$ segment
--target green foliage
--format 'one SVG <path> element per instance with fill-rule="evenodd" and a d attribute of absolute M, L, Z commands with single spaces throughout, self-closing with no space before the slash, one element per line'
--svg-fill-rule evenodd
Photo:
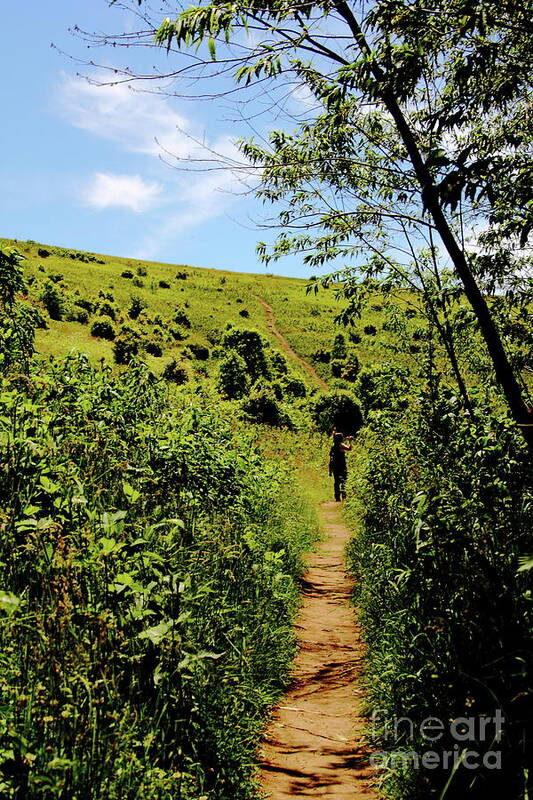
<path fill-rule="evenodd" d="M 307 388 L 305 383 L 301 379 L 289 377 L 283 381 L 283 385 L 284 393 L 295 398 L 304 398 L 307 394 Z"/>
<path fill-rule="evenodd" d="M 335 336 L 331 350 L 331 360 L 342 360 L 346 359 L 347 355 L 347 350 L 345 336 L 340 333 Z"/>
<path fill-rule="evenodd" d="M 237 399 L 247 394 L 250 386 L 246 363 L 238 352 L 230 350 L 224 359 L 220 362 L 219 371 L 218 386 L 221 392 L 227 397 L 231 399 Z"/>
<path fill-rule="evenodd" d="M 174 359 L 165 366 L 162 374 L 163 378 L 178 385 L 186 383 L 189 379 L 187 371 L 183 365 L 182 365 Z"/>
<path fill-rule="evenodd" d="M 364 436 L 364 454 L 352 481 L 348 507 L 360 526 L 349 555 L 357 583 L 357 601 L 368 644 L 370 699 L 381 725 L 376 747 L 388 753 L 441 751 L 469 748 L 480 754 L 477 769 L 455 768 L 451 762 L 446 769 L 397 769 L 392 760 L 386 773 L 386 796 L 408 800 L 435 798 L 524 798 L 532 789 L 529 769 L 533 756 L 533 688 L 533 615 L 531 574 L 517 571 L 520 556 L 531 551 L 531 510 L 533 497 L 529 456 L 516 431 L 486 403 L 476 405 L 474 418 L 463 413 L 459 399 L 447 392 L 435 399 L 423 394 L 412 403 L 409 418 L 387 413 L 376 418 Z M 475 741 L 458 742 L 451 734 L 448 722 L 463 717 L 476 721 Z M 494 723 L 485 737 L 479 735 L 479 720 L 494 716 L 498 708 L 505 718 L 501 740 L 495 739 Z M 420 725 L 427 716 L 444 721 L 444 734 L 436 740 L 423 739 Z M 491 749 L 501 753 L 502 769 L 485 769 L 482 754 Z M 399 717 L 413 720 L 413 738 L 408 725 L 393 725 Z"/>
<path fill-rule="evenodd" d="M 137 319 L 141 313 L 147 306 L 146 302 L 138 296 L 132 296 L 130 305 L 128 311 L 128 316 L 132 319 Z"/>
<path fill-rule="evenodd" d="M 107 321 L 95 321 L 91 327 L 91 336 L 102 338 L 108 340 L 114 340 L 116 336 L 116 333 L 111 323 Z"/>
<path fill-rule="evenodd" d="M 319 430 L 329 435 L 334 428 L 346 435 L 354 435 L 362 425 L 362 418 L 361 411 L 354 396 L 348 392 L 343 391 L 323 394 L 311 405 L 311 415 Z"/>
<path fill-rule="evenodd" d="M 258 385 L 250 394 L 242 404 L 242 408 L 249 419 L 257 423 L 277 427 L 292 427 L 292 423 L 290 417 L 282 408 L 273 386 L 268 385 Z"/>
<path fill-rule="evenodd" d="M 191 328 L 191 323 L 189 318 L 186 312 L 182 309 L 177 308 L 175 312 L 173 319 L 176 324 L 186 328 Z"/>
<path fill-rule="evenodd" d="M 317 349 L 312 355 L 313 361 L 321 363 L 329 363 L 331 359 L 331 352 L 327 350 L 321 349 Z"/>
<path fill-rule="evenodd" d="M 109 368 L 93 369 L 84 357 L 73 357 L 24 382 L 4 380 L 0 390 L 0 417 L 11 433 L 0 442 L 2 536 L 0 546 L 3 578 L 0 594 L 0 793 L 8 800 L 62 800 L 73 797 L 113 800 L 142 797 L 148 800 L 251 799 L 250 766 L 263 716 L 286 679 L 293 640 L 289 620 L 297 605 L 296 581 L 301 569 L 300 552 L 311 543 L 312 523 L 293 490 L 288 472 L 264 460 L 242 432 L 235 437 L 216 414 L 177 405 L 173 391 L 142 366 L 133 366 L 113 376 Z"/>
<path fill-rule="evenodd" d="M 43 287 L 39 298 L 43 304 L 51 319 L 56 320 L 62 320 L 65 313 L 66 307 L 66 300 L 64 294 L 59 287 L 54 284 L 53 282 L 47 281 Z"/>
<path fill-rule="evenodd" d="M 161 345 L 158 341 L 153 339 L 143 341 L 144 350 L 149 354 L 155 357 L 161 357 L 163 354 L 163 349 Z"/>
<path fill-rule="evenodd" d="M 203 345 L 191 343 L 187 347 L 187 351 L 196 359 L 201 361 L 205 361 L 209 359 L 209 348 Z"/>
<path fill-rule="evenodd" d="M 236 351 L 246 364 L 246 370 L 251 380 L 254 381 L 262 377 L 269 378 L 270 374 L 269 365 L 266 350 L 268 343 L 258 332 L 254 330 L 232 328 L 224 334 L 223 345 L 226 349 L 230 349 Z"/>
<path fill-rule="evenodd" d="M 396 410 L 406 408 L 408 403 L 408 395 L 412 386 L 408 371 L 388 363 L 383 363 L 363 368 L 359 374 L 355 386 L 355 391 L 361 403 L 365 417 L 372 411 L 385 409 Z"/>
<path fill-rule="evenodd" d="M 128 332 L 126 333 L 122 333 L 115 338 L 113 346 L 113 353 L 116 364 L 129 364 L 132 359 L 138 354 L 140 345 L 140 337 L 133 332 Z"/>

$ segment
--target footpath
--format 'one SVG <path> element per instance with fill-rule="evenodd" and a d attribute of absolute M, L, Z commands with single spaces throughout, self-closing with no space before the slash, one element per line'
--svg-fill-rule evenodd
<path fill-rule="evenodd" d="M 268 800 L 284 800 L 288 798 L 326 798 L 330 800 L 378 800 L 378 795 L 374 787 L 374 772 L 369 762 L 371 751 L 362 738 L 365 722 L 361 712 L 362 698 L 361 677 L 364 659 L 364 649 L 350 600 L 352 584 L 343 564 L 344 548 L 351 534 L 340 516 L 339 503 L 325 502 L 320 507 L 323 538 L 316 551 L 312 554 L 302 584 L 303 601 L 296 625 L 298 652 L 294 663 L 292 685 L 275 710 L 260 750 L 260 785 Z"/>

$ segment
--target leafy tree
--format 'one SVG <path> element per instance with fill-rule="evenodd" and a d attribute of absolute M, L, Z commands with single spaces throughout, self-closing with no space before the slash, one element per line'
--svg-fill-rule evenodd
<path fill-rule="evenodd" d="M 226 348 L 235 350 L 245 362 L 247 372 L 253 382 L 261 377 L 270 377 L 270 373 L 266 350 L 268 343 L 257 331 L 245 329 L 232 328 L 225 334 L 222 345 Z"/>
<path fill-rule="evenodd" d="M 340 333 L 335 336 L 333 344 L 331 351 L 331 358 L 334 360 L 344 360 L 347 356 L 346 340 L 343 334 Z"/>
<path fill-rule="evenodd" d="M 250 383 L 247 371 L 247 367 L 246 363 L 239 353 L 235 351 L 230 351 L 220 364 L 218 385 L 221 391 L 229 398 L 233 399 L 242 397 L 248 392 Z"/>
<path fill-rule="evenodd" d="M 44 286 L 41 293 L 40 298 L 50 317 L 55 320 L 62 320 L 65 312 L 65 306 L 66 306 L 64 294 L 54 283 L 47 281 Z"/>
<path fill-rule="evenodd" d="M 325 433 L 330 434 L 333 428 L 347 435 L 356 433 L 361 427 L 363 423 L 361 411 L 353 395 L 348 392 L 339 391 L 321 395 L 311 408 L 311 414 L 318 428 Z"/>
<path fill-rule="evenodd" d="M 0 249 L 0 372 L 6 373 L 13 368 L 20 370 L 27 371 L 29 363 L 34 351 L 34 338 L 36 326 L 42 326 L 38 310 L 16 299 L 17 294 L 23 292 L 25 288 L 20 262 L 24 259 L 16 250 L 6 254 Z"/>
<path fill-rule="evenodd" d="M 458 380 L 461 374 L 454 348 L 453 304 L 461 294 L 467 299 L 511 413 L 529 445 L 533 447 L 533 412 L 506 352 L 505 341 L 487 298 L 500 291 L 512 304 L 527 302 L 529 288 L 524 279 L 524 247 L 532 227 L 528 143 L 531 132 L 528 96 L 532 55 L 529 8 L 517 0 L 437 0 L 429 6 L 421 0 L 375 0 L 361 5 L 341 0 L 293 3 L 288 0 L 213 2 L 184 8 L 180 4 L 163 20 L 151 17 L 149 4 L 131 0 L 133 6 L 143 5 L 143 32 L 105 40 L 114 44 L 146 44 L 151 25 L 155 43 L 170 51 L 195 49 L 195 59 L 178 61 L 173 78 L 210 77 L 216 94 L 219 76 L 230 73 L 243 89 L 261 84 L 261 91 L 286 91 L 287 79 L 306 89 L 313 107 L 292 132 L 273 130 L 265 147 L 253 140 L 241 142 L 245 170 L 251 164 L 260 177 L 258 196 L 282 205 L 279 220 L 284 228 L 272 250 L 260 244 L 260 252 L 265 261 L 298 251 L 312 267 L 346 257 L 343 290 L 356 312 L 360 301 L 360 275 L 371 277 L 386 291 L 398 284 L 429 293 L 429 310 Z M 479 248 L 469 250 L 466 231 L 474 233 Z M 442 280 L 441 255 L 450 269 L 448 280 Z M 282 94 L 273 95 L 277 110 Z M 459 386 L 466 400 L 465 381 Z"/>

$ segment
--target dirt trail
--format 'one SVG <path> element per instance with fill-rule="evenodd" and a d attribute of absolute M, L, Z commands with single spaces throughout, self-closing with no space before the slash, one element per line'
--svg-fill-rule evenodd
<path fill-rule="evenodd" d="M 267 797 L 276 800 L 319 797 L 331 800 L 377 800 L 378 795 L 373 787 L 373 772 L 368 762 L 369 750 L 361 740 L 364 721 L 361 715 L 361 689 L 358 685 L 364 654 L 361 638 L 349 601 L 352 585 L 343 565 L 344 548 L 350 535 L 340 516 L 338 503 L 328 502 L 321 505 L 320 511 L 324 532 L 324 539 L 310 559 L 308 570 L 303 581 L 303 602 L 297 622 L 298 651 L 293 670 L 293 684 L 276 709 L 260 750 L 260 784 Z"/>
<path fill-rule="evenodd" d="M 257 295 L 254 296 L 266 312 L 267 325 L 272 334 L 278 339 L 283 350 L 305 370 L 324 391 L 328 391 L 328 385 L 318 374 L 312 366 L 295 352 L 286 339 L 277 328 L 274 313 L 272 308 L 264 299 Z"/>

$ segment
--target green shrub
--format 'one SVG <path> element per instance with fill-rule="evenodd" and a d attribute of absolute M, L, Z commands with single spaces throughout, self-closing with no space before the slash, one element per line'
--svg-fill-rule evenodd
<path fill-rule="evenodd" d="M 62 290 L 48 280 L 44 285 L 40 295 L 40 299 L 48 313 L 51 319 L 58 320 L 58 321 L 62 320 L 66 309 L 66 300 Z"/>
<path fill-rule="evenodd" d="M 131 279 L 134 277 L 133 272 L 132 274 L 131 270 L 124 270 L 121 274 L 121 276 L 122 278 Z"/>
<path fill-rule="evenodd" d="M 230 399 L 237 399 L 248 393 L 250 382 L 247 372 L 247 366 L 243 358 L 235 351 L 230 351 L 221 362 L 219 368 L 218 387 L 223 394 Z"/>
<path fill-rule="evenodd" d="M 329 434 L 335 428 L 346 435 L 353 435 L 361 428 L 363 421 L 360 408 L 354 396 L 347 392 L 341 391 L 321 395 L 311 406 L 311 415 L 318 429 L 323 432 Z"/>
<path fill-rule="evenodd" d="M 190 343 L 186 349 L 190 352 L 191 356 L 198 360 L 203 361 L 208 360 L 210 355 L 209 350 L 206 346 L 198 344 Z"/>
<path fill-rule="evenodd" d="M 291 427 L 291 422 L 289 417 L 282 409 L 271 387 L 259 387 L 253 391 L 247 399 L 243 401 L 242 407 L 247 416 L 256 423 L 267 425 L 274 427 Z"/>
<path fill-rule="evenodd" d="M 375 336 L 377 332 L 376 326 L 372 325 L 366 325 L 363 330 L 365 334 L 371 336 Z"/>
<path fill-rule="evenodd" d="M 181 385 L 185 383 L 189 380 L 187 371 L 184 366 L 174 359 L 165 366 L 162 374 L 165 379 L 178 385 Z"/>
<path fill-rule="evenodd" d="M 104 321 L 97 321 L 92 324 L 90 332 L 92 336 L 109 340 L 114 340 L 116 336 L 116 332 L 110 322 Z"/>
<path fill-rule="evenodd" d="M 345 360 L 333 359 L 330 364 L 331 373 L 333 377 L 340 378 L 343 373 L 345 366 Z"/>
<path fill-rule="evenodd" d="M 107 301 L 99 305 L 98 312 L 100 316 L 107 316 L 114 320 L 116 319 L 116 311 Z"/>
<path fill-rule="evenodd" d="M 165 289 L 169 289 L 171 288 L 169 283 L 168 282 L 163 280 L 159 280 L 158 285 L 161 288 Z"/>
<path fill-rule="evenodd" d="M 223 337 L 223 346 L 228 350 L 235 350 L 245 362 L 247 371 L 251 380 L 254 381 L 261 377 L 270 378 L 270 372 L 266 350 L 269 346 L 267 342 L 256 330 L 230 328 Z"/>
<path fill-rule="evenodd" d="M 284 355 L 278 351 L 274 351 L 270 357 L 270 364 L 272 372 L 276 375 L 288 375 L 288 363 Z"/>
<path fill-rule="evenodd" d="M 344 360 L 347 356 L 347 350 L 345 336 L 340 333 L 335 336 L 331 351 L 331 360 Z"/>
<path fill-rule="evenodd" d="M 156 340 L 147 340 L 143 342 L 143 346 L 145 351 L 149 354 L 155 357 L 161 357 L 163 354 L 163 350 L 160 343 Z"/>
<path fill-rule="evenodd" d="M 529 454 L 515 429 L 489 405 L 476 407 L 474 416 L 465 414 L 459 399 L 448 393 L 434 399 L 422 394 L 412 403 L 410 416 L 384 413 L 374 419 L 366 434 L 359 474 L 353 472 L 352 500 L 347 509 L 358 517 L 358 532 L 348 552 L 356 581 L 360 617 L 368 644 L 370 703 L 377 711 L 377 749 L 386 754 L 437 752 L 438 770 L 416 769 L 408 757 L 407 768 L 386 770 L 385 796 L 404 800 L 424 800 L 448 797 L 476 800 L 505 797 L 514 800 L 528 796 L 532 784 L 527 772 L 533 760 L 533 613 L 531 572 L 516 572 L 521 554 L 531 551 L 531 504 L 533 500 Z M 443 769 L 441 753 L 456 752 L 466 746 L 476 753 L 475 770 L 449 759 Z M 443 721 L 443 733 L 430 741 L 421 733 L 427 716 Z M 472 738 L 458 742 L 449 723 L 464 718 L 470 722 Z M 491 769 L 483 762 L 486 751 L 499 754 L 500 768 Z M 498 738 L 494 718 L 498 709 L 504 717 L 502 735 Z M 400 718 L 410 720 L 412 727 L 394 724 Z M 480 735 L 480 721 L 489 722 L 485 735 Z"/>
<path fill-rule="evenodd" d="M 317 349 L 311 356 L 313 361 L 321 363 L 329 363 L 331 359 L 331 354 L 329 351 L 322 349 Z"/>
<path fill-rule="evenodd" d="M 137 319 L 141 313 L 147 306 L 146 302 L 142 300 L 139 296 L 132 296 L 130 304 L 128 311 L 128 316 L 132 319 Z"/>
<path fill-rule="evenodd" d="M 189 329 L 191 328 L 191 323 L 189 318 L 186 312 L 182 309 L 177 308 L 174 314 L 173 320 L 176 324 Z"/>
<path fill-rule="evenodd" d="M 85 310 L 90 314 L 94 313 L 96 306 L 93 302 L 82 298 L 75 300 L 74 305 L 81 308 Z"/>
<path fill-rule="evenodd" d="M 284 392 L 290 396 L 297 398 L 304 398 L 307 394 L 307 389 L 306 385 L 303 380 L 296 378 L 287 378 L 283 384 L 284 388 Z"/>
<path fill-rule="evenodd" d="M 81 324 L 88 324 L 89 320 L 89 316 L 88 312 L 83 309 L 78 310 L 73 310 L 67 314 L 66 319 L 69 321 L 77 322 Z"/>
<path fill-rule="evenodd" d="M 412 384 L 408 370 L 386 363 L 382 363 L 362 368 L 355 384 L 355 390 L 360 401 L 365 415 L 372 411 L 386 409 L 402 409 L 408 406 L 408 394 Z"/>
<path fill-rule="evenodd" d="M 138 354 L 140 345 L 139 336 L 132 333 L 122 333 L 115 338 L 113 348 L 114 359 L 117 364 L 129 364 L 133 357 Z"/>
<path fill-rule="evenodd" d="M 359 360 L 356 354 L 353 351 L 349 352 L 342 371 L 341 376 L 344 380 L 352 383 L 356 381 L 358 375 L 360 370 Z"/>
<path fill-rule="evenodd" d="M 174 340 L 178 341 L 182 341 L 187 338 L 189 334 L 187 332 L 176 326 L 171 326 L 167 329 L 170 335 Z"/>

